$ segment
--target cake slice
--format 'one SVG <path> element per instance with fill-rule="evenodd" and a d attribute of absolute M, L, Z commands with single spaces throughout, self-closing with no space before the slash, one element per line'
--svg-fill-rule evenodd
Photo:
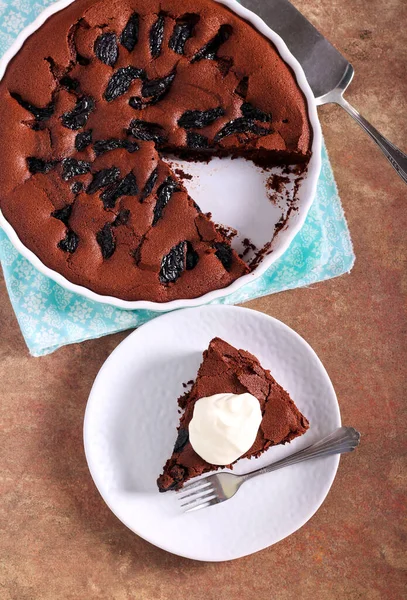
<path fill-rule="evenodd" d="M 219 466 L 207 463 L 194 450 L 189 441 L 188 427 L 193 415 L 195 403 L 201 398 L 223 393 L 243 394 L 248 392 L 257 398 L 260 402 L 263 418 L 254 444 L 241 458 L 258 457 L 271 446 L 284 444 L 305 433 L 309 426 L 308 421 L 297 408 L 287 392 L 277 383 L 268 370 L 264 369 L 256 357 L 244 350 L 238 350 L 218 337 L 211 341 L 208 349 L 203 353 L 203 361 L 191 390 L 179 398 L 178 403 L 183 412 L 178 430 L 178 435 L 172 455 L 165 465 L 163 472 L 157 481 L 160 492 L 180 489 L 186 481 L 204 473 L 219 469 Z"/>

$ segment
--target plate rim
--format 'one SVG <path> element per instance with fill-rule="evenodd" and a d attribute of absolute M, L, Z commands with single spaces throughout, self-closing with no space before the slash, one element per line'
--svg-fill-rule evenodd
<path fill-rule="evenodd" d="M 164 314 L 144 324 L 135 330 L 119 343 L 102 365 L 96 376 L 89 394 L 86 406 L 83 423 L 83 444 L 87 465 L 94 484 L 103 501 L 120 522 L 136 535 L 160 549 L 181 557 L 202 562 L 228 562 L 254 554 L 271 547 L 285 539 L 301 529 L 318 511 L 326 499 L 336 477 L 340 461 L 340 454 L 329 457 L 334 464 L 324 486 L 320 501 L 308 511 L 301 524 L 269 545 L 254 552 L 244 552 L 235 557 L 223 559 L 221 558 L 209 559 L 176 550 L 165 544 L 158 543 L 149 536 L 140 534 L 127 520 L 122 518 L 103 494 L 98 483 L 97 470 L 94 466 L 91 454 L 88 430 L 91 414 L 96 397 L 96 389 L 99 381 L 103 376 L 115 354 L 123 350 L 122 346 L 132 343 L 128 340 L 135 338 L 141 328 L 146 328 L 158 319 L 165 319 L 169 320 L 179 313 L 205 311 L 224 311 L 246 313 L 246 312 L 255 313 L 258 318 L 267 320 L 274 323 L 293 334 L 297 342 L 306 347 L 314 357 L 325 375 L 335 402 L 334 406 L 339 428 L 342 423 L 340 408 L 334 387 L 327 371 L 320 358 L 310 344 L 296 331 L 277 318 L 262 312 L 245 307 L 217 305 L 210 305 L 198 307 L 187 308 L 177 311 Z"/>
<path fill-rule="evenodd" d="M 142 300 L 128 301 L 112 296 L 99 294 L 84 286 L 72 283 L 64 276 L 44 264 L 35 253 L 22 243 L 15 230 L 7 220 L 0 209 L 0 225 L 17 251 L 44 275 L 65 289 L 95 302 L 109 305 L 125 310 L 143 309 L 161 312 L 183 308 L 197 307 L 215 300 L 227 297 L 257 279 L 285 253 L 303 226 L 315 198 L 318 181 L 322 165 L 322 132 L 318 116 L 316 101 L 301 65 L 289 50 L 284 40 L 265 23 L 257 14 L 241 5 L 237 0 L 212 0 L 223 5 L 248 22 L 275 45 L 282 59 L 293 71 L 299 87 L 306 99 L 308 107 L 308 114 L 313 134 L 310 160 L 307 166 L 308 174 L 303 185 L 307 185 L 308 193 L 302 207 L 287 239 L 281 247 L 265 257 L 253 271 L 238 278 L 227 287 L 213 290 L 197 298 L 174 300 L 162 303 Z M 38 17 L 21 31 L 13 43 L 0 59 L 0 82 L 11 60 L 20 50 L 27 38 L 43 25 L 49 17 L 69 6 L 74 0 L 58 0 L 42 11 Z"/>

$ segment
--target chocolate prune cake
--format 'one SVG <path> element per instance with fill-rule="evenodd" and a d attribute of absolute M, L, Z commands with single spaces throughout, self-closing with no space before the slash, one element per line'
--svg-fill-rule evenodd
<path fill-rule="evenodd" d="M 189 479 L 211 471 L 218 470 L 219 466 L 208 463 L 195 452 L 189 440 L 189 425 L 193 417 L 195 404 L 199 399 L 221 393 L 229 392 L 235 394 L 249 393 L 257 398 L 261 406 L 263 418 L 254 444 L 241 458 L 256 458 L 272 446 L 289 443 L 295 438 L 304 434 L 309 427 L 308 421 L 300 412 L 289 395 L 275 380 L 269 371 L 263 368 L 257 358 L 245 350 L 238 350 L 220 338 L 215 338 L 210 343 L 208 348 L 203 354 L 203 360 L 191 390 L 179 398 L 178 403 L 183 412 L 180 418 L 177 437 L 172 455 L 165 465 L 157 483 L 160 492 L 180 489 Z"/>
<path fill-rule="evenodd" d="M 22 242 L 48 266 L 71 281 L 101 294 L 129 300 L 169 301 L 174 299 L 198 297 L 214 289 L 224 288 L 250 270 L 209 215 L 202 212 L 163 158 L 166 152 L 195 160 L 215 156 L 242 156 L 264 165 L 307 163 L 310 156 L 311 131 L 305 99 L 289 67 L 283 62 L 273 45 L 249 24 L 222 5 L 210 0 L 78 0 L 48 19 L 26 42 L 10 63 L 0 84 L 0 137 L 2 141 L 0 180 L 0 208 Z"/>

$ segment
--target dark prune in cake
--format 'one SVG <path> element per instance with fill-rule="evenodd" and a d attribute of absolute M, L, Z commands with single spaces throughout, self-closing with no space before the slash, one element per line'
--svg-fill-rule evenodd
<path fill-rule="evenodd" d="M 157 58 L 161 53 L 162 46 L 164 38 L 164 34 L 165 18 L 163 14 L 160 14 L 150 30 L 150 48 L 151 54 L 153 58 Z"/>
<path fill-rule="evenodd" d="M 95 43 L 94 50 L 95 48 L 95 53 L 98 59 L 105 64 L 112 67 L 115 66 L 118 59 L 119 53 L 116 35 L 114 32 L 107 32 L 98 37 Z"/>
<path fill-rule="evenodd" d="M 188 131 L 187 136 L 187 144 L 190 149 L 209 149 L 210 145 L 208 137 L 198 133 L 190 131 Z"/>
<path fill-rule="evenodd" d="M 218 142 L 222 140 L 223 138 L 238 134 L 247 133 L 252 133 L 259 136 L 265 136 L 273 132 L 269 129 L 267 129 L 256 124 L 253 119 L 244 117 L 240 117 L 231 121 L 224 126 L 215 136 L 215 141 Z"/>
<path fill-rule="evenodd" d="M 58 243 L 58 247 L 62 250 L 67 253 L 72 254 L 76 251 L 79 241 L 77 234 L 73 230 L 68 230 L 66 234 L 65 238 Z"/>
<path fill-rule="evenodd" d="M 114 166 L 109 168 L 104 169 L 93 174 L 93 177 L 91 182 L 86 190 L 87 194 L 93 194 L 105 187 L 115 182 L 119 179 L 120 175 L 120 170 Z"/>
<path fill-rule="evenodd" d="M 56 210 L 51 213 L 53 217 L 61 221 L 67 226 L 72 212 L 72 205 L 69 204 L 67 205 L 61 209 Z"/>
<path fill-rule="evenodd" d="M 145 73 L 143 70 L 130 65 L 129 66 L 120 68 L 114 73 L 110 79 L 105 92 L 104 97 L 107 102 L 111 102 L 126 93 L 129 89 L 132 83 L 137 79 L 144 79 Z"/>
<path fill-rule="evenodd" d="M 272 122 L 272 116 L 270 113 L 266 113 L 258 108 L 254 107 L 251 103 L 245 102 L 241 107 L 241 111 L 243 115 L 246 119 L 259 121 L 267 123 Z"/>
<path fill-rule="evenodd" d="M 47 173 L 55 167 L 57 161 L 47 161 L 39 158 L 33 157 L 28 157 L 26 159 L 29 172 L 32 174 L 42 173 L 45 174 Z"/>
<path fill-rule="evenodd" d="M 106 190 L 102 193 L 100 197 L 106 210 L 114 208 L 118 199 L 124 196 L 136 196 L 138 193 L 138 187 L 136 178 L 133 173 L 128 173 L 123 179 L 109 185 Z"/>
<path fill-rule="evenodd" d="M 72 158 L 67 158 L 62 161 L 62 177 L 66 182 L 73 178 L 90 172 L 91 168 L 91 164 L 87 161 L 79 160 Z"/>
<path fill-rule="evenodd" d="M 187 14 L 178 19 L 174 27 L 173 32 L 169 41 L 169 48 L 179 55 L 184 55 L 185 51 L 185 45 L 188 40 L 192 37 L 195 25 L 199 22 L 200 18 L 199 15 L 193 14 Z"/>
<path fill-rule="evenodd" d="M 110 138 L 112 139 L 100 140 L 96 141 L 93 146 L 96 156 L 100 156 L 100 155 L 110 151 L 122 148 L 126 149 L 129 153 L 133 153 L 139 149 L 139 146 L 136 142 L 126 139 Z"/>
<path fill-rule="evenodd" d="M 178 183 L 172 177 L 168 177 L 161 185 L 158 189 L 157 194 L 157 201 L 154 210 L 153 226 L 156 225 L 159 220 L 162 216 L 164 208 L 165 208 L 174 192 L 179 190 Z"/>
<path fill-rule="evenodd" d="M 63 114 L 61 118 L 62 124 L 67 128 L 74 130 L 78 130 L 84 127 L 86 124 L 90 114 L 95 108 L 95 102 L 93 98 L 89 96 L 83 96 L 77 100 L 76 106 L 73 110 Z"/>
<path fill-rule="evenodd" d="M 82 151 L 86 149 L 92 142 L 92 130 L 86 130 L 88 131 L 81 132 L 76 135 L 75 142 L 75 147 L 77 151 Z"/>
<path fill-rule="evenodd" d="M 197 128 L 199 129 L 207 127 L 212 124 L 226 113 L 222 107 L 218 107 L 204 111 L 192 110 L 187 111 L 182 115 L 178 121 L 179 126 L 185 129 L 192 129 Z"/>
<path fill-rule="evenodd" d="M 96 237 L 97 241 L 100 246 L 102 254 L 104 259 L 109 259 L 114 254 L 116 247 L 116 242 L 113 233 L 111 224 L 105 224 L 103 228 L 97 233 Z"/>
<path fill-rule="evenodd" d="M 163 257 L 159 276 L 161 284 L 167 284 L 175 282 L 180 276 L 185 268 L 185 263 L 186 243 L 181 241 L 178 245 L 173 247 L 167 255 Z"/>
<path fill-rule="evenodd" d="M 158 179 L 158 168 L 155 168 L 150 175 L 147 180 L 140 197 L 140 201 L 141 203 L 147 198 L 150 196 L 155 186 Z"/>
<path fill-rule="evenodd" d="M 133 51 L 138 41 L 139 35 L 139 21 L 140 21 L 138 13 L 133 13 L 129 19 L 120 37 L 120 41 L 121 45 L 125 47 L 129 53 Z"/>
<path fill-rule="evenodd" d="M 233 254 L 230 245 L 220 242 L 222 243 L 215 243 L 216 253 L 217 258 L 220 260 L 224 267 L 227 271 L 231 268 L 233 261 Z"/>
<path fill-rule="evenodd" d="M 131 121 L 129 131 L 133 137 L 139 140 L 146 141 L 152 141 L 158 144 L 163 143 L 167 138 L 164 130 L 161 125 L 151 122 L 144 121 L 139 119 L 135 119 Z"/>
<path fill-rule="evenodd" d="M 218 33 L 200 50 L 196 53 L 192 60 L 193 63 L 200 61 L 204 59 L 211 60 L 215 60 L 217 57 L 217 53 L 220 48 L 230 37 L 233 31 L 233 27 L 227 24 L 223 24 L 219 29 Z"/>

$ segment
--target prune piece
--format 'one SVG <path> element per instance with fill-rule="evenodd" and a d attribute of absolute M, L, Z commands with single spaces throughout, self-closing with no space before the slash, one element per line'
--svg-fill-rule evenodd
<path fill-rule="evenodd" d="M 201 49 L 194 56 L 191 61 L 193 63 L 198 62 L 204 59 L 212 60 L 216 60 L 218 51 L 221 46 L 229 39 L 233 31 L 232 26 L 225 24 L 220 27 L 220 28 L 217 34 Z"/>
<path fill-rule="evenodd" d="M 185 49 L 185 45 L 188 39 L 192 36 L 194 28 L 200 19 L 199 15 L 191 14 L 185 14 L 182 18 L 177 20 L 176 24 L 174 27 L 173 32 L 169 41 L 169 48 L 178 54 L 183 55 Z"/>
<path fill-rule="evenodd" d="M 111 138 L 106 140 L 99 140 L 95 142 L 93 146 L 96 156 L 99 156 L 104 153 L 115 149 L 122 148 L 126 149 L 130 154 L 140 149 L 136 142 L 131 142 L 130 140 L 124 139 Z"/>
<path fill-rule="evenodd" d="M 150 33 L 150 51 L 153 58 L 157 58 L 161 53 L 162 46 L 164 37 L 164 32 L 165 18 L 163 14 L 160 14 L 157 20 L 151 28 Z"/>
<path fill-rule="evenodd" d="M 256 125 L 252 119 L 248 119 L 244 117 L 242 117 L 233 120 L 226 124 L 216 135 L 214 139 L 217 142 L 226 137 L 240 133 L 253 133 L 262 136 L 271 133 L 271 130 Z"/>
<path fill-rule="evenodd" d="M 131 97 L 129 101 L 129 105 L 136 110 L 142 110 L 149 106 L 153 105 L 157 103 L 166 96 L 170 89 L 175 77 L 175 70 L 168 75 L 162 78 L 145 81 L 142 88 L 142 94 L 144 98 L 149 98 L 148 102 L 139 97 Z"/>
<path fill-rule="evenodd" d="M 249 77 L 246 76 L 242 78 L 242 79 L 239 83 L 235 91 L 235 93 L 245 99 L 247 96 L 249 84 Z"/>
<path fill-rule="evenodd" d="M 136 178 L 133 173 L 128 173 L 122 180 L 112 184 L 102 193 L 100 197 L 103 203 L 105 209 L 110 209 L 114 208 L 117 200 L 122 196 L 133 196 L 138 194 L 138 188 Z"/>
<path fill-rule="evenodd" d="M 157 193 L 157 201 L 156 205 L 154 209 L 154 216 L 152 225 L 155 226 L 161 217 L 164 209 L 174 192 L 179 191 L 178 185 L 176 181 L 169 176 L 159 187 Z"/>
<path fill-rule="evenodd" d="M 139 16 L 137 13 L 133 13 L 129 19 L 120 37 L 120 42 L 129 52 L 133 51 L 138 41 L 139 33 Z"/>
<path fill-rule="evenodd" d="M 58 243 L 58 247 L 65 252 L 72 254 L 76 251 L 79 241 L 77 234 L 71 230 L 68 230 L 66 234 L 65 238 Z"/>
<path fill-rule="evenodd" d="M 175 78 L 175 70 L 170 73 L 171 74 L 164 76 L 166 77 L 151 80 L 147 80 L 143 83 L 142 90 L 142 96 L 145 98 L 155 98 L 156 100 L 161 99 L 167 94 Z"/>
<path fill-rule="evenodd" d="M 91 61 L 87 58 L 77 53 L 76 56 L 76 61 L 79 65 L 83 66 L 87 66 L 89 65 Z"/>
<path fill-rule="evenodd" d="M 60 85 L 69 91 L 77 91 L 79 88 L 80 84 L 78 80 L 70 77 L 71 76 L 66 75 L 59 80 Z"/>
<path fill-rule="evenodd" d="M 80 193 L 82 191 L 83 187 L 83 183 L 78 181 L 78 182 L 73 183 L 71 187 L 71 190 L 75 195 Z"/>
<path fill-rule="evenodd" d="M 186 260 L 186 268 L 187 270 L 191 270 L 195 268 L 198 263 L 199 259 L 199 255 L 198 254 L 194 249 L 191 243 L 187 241 Z"/>
<path fill-rule="evenodd" d="M 72 130 L 78 130 L 84 127 L 87 121 L 90 114 L 95 108 L 95 102 L 93 98 L 89 96 L 83 96 L 77 100 L 76 106 L 73 110 L 62 115 L 61 119 L 63 126 Z"/>
<path fill-rule="evenodd" d="M 110 102 L 124 94 L 128 91 L 133 81 L 137 79 L 144 79 L 145 75 L 144 70 L 132 66 L 128 66 L 119 69 L 114 73 L 110 79 L 105 92 L 104 97 L 107 102 Z"/>
<path fill-rule="evenodd" d="M 194 132 L 188 131 L 187 136 L 187 144 L 190 148 L 195 149 L 208 149 L 209 147 L 209 140 L 207 137 L 200 134 Z"/>
<path fill-rule="evenodd" d="M 272 122 L 272 115 L 261 110 L 255 107 L 251 103 L 245 102 L 241 107 L 241 112 L 245 118 L 262 122 Z"/>
<path fill-rule="evenodd" d="M 77 151 L 82 151 L 89 146 L 92 142 L 92 130 L 88 130 L 77 134 L 75 140 L 75 147 Z"/>
<path fill-rule="evenodd" d="M 190 129 L 197 128 L 199 129 L 207 127 L 213 123 L 219 118 L 225 114 L 224 108 L 220 107 L 215 108 L 204 111 L 194 110 L 188 110 L 182 115 L 178 121 L 179 126 L 185 129 Z"/>
<path fill-rule="evenodd" d="M 134 119 L 130 124 L 129 133 L 134 137 L 141 140 L 146 141 L 153 141 L 158 144 L 162 143 L 166 141 L 167 137 L 163 128 L 159 124 L 147 122 L 142 120 Z"/>
<path fill-rule="evenodd" d="M 17 101 L 20 106 L 29 112 L 34 116 L 37 121 L 45 121 L 49 119 L 53 114 L 55 109 L 55 105 L 51 102 L 45 107 L 38 107 L 26 101 L 22 98 L 20 94 L 16 93 L 10 93 L 11 97 Z"/>
<path fill-rule="evenodd" d="M 93 194 L 99 190 L 117 181 L 120 177 L 120 171 L 117 167 L 113 167 L 104 169 L 95 173 L 93 176 L 93 178 L 86 191 L 87 194 Z"/>
<path fill-rule="evenodd" d="M 61 209 L 55 210 L 55 211 L 51 213 L 51 216 L 61 221 L 67 226 L 68 226 L 68 222 L 72 212 L 72 205 L 69 204 L 67 205 Z"/>
<path fill-rule="evenodd" d="M 67 158 L 62 161 L 62 177 L 66 182 L 73 178 L 88 173 L 91 169 L 91 165 L 89 162 L 75 159 L 73 158 Z"/>
<path fill-rule="evenodd" d="M 150 196 L 153 190 L 158 178 L 158 168 L 155 168 L 150 175 L 144 187 L 140 197 L 140 203 L 142 203 L 146 198 Z"/>
<path fill-rule="evenodd" d="M 144 102 L 140 97 L 138 97 L 132 96 L 129 101 L 129 105 L 136 110 L 141 110 L 145 108 L 150 104 L 148 102 Z"/>
<path fill-rule="evenodd" d="M 188 429 L 185 429 L 181 427 L 178 432 L 178 436 L 175 444 L 173 452 L 177 453 L 181 452 L 188 442 L 189 440 L 189 434 Z"/>
<path fill-rule="evenodd" d="M 234 62 L 233 58 L 229 57 L 217 57 L 217 61 L 218 67 L 223 77 L 226 77 L 233 66 Z"/>
<path fill-rule="evenodd" d="M 130 210 L 126 209 L 119 212 L 115 220 L 112 224 L 112 226 L 116 227 L 122 225 L 126 225 L 129 219 L 130 215 Z"/>
<path fill-rule="evenodd" d="M 43 173 L 47 173 L 56 166 L 56 161 L 47 161 L 34 157 L 28 157 L 26 159 L 29 172 L 32 174 Z"/>
<path fill-rule="evenodd" d="M 231 247 L 227 244 L 223 242 L 214 244 L 216 250 L 215 254 L 221 262 L 226 270 L 229 271 L 232 265 L 233 261 L 233 255 Z"/>
<path fill-rule="evenodd" d="M 94 50 L 97 58 L 102 62 L 107 65 L 112 67 L 116 64 L 118 57 L 118 47 L 117 43 L 116 34 L 112 32 L 108 32 L 99 36 L 96 40 L 94 46 Z"/>
<path fill-rule="evenodd" d="M 109 259 L 113 254 L 116 248 L 116 243 L 115 238 L 112 231 L 112 227 L 110 223 L 106 223 L 102 229 L 96 234 L 96 239 L 101 249 L 102 255 L 104 259 Z"/>
<path fill-rule="evenodd" d="M 186 245 L 184 240 L 177 245 L 173 247 L 167 255 L 163 257 L 159 277 L 161 284 L 167 284 L 175 282 L 181 275 L 185 268 L 185 249 Z"/>

